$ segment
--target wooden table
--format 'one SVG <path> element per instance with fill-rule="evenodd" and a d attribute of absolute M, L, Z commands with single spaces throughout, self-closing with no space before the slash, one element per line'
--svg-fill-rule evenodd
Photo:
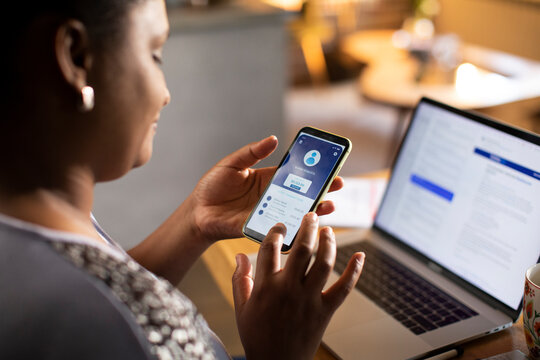
<path fill-rule="evenodd" d="M 380 30 L 366 30 L 353 33 L 343 38 L 340 43 L 341 51 L 354 59 L 367 65 L 359 77 L 358 82 L 359 94 L 370 100 L 392 106 L 397 109 L 397 120 L 388 154 L 389 162 L 393 159 L 411 111 L 423 95 L 461 109 L 477 110 L 524 100 L 540 97 L 540 62 L 527 59 L 507 53 L 468 43 L 459 43 L 456 56 L 460 64 L 468 63 L 455 69 L 444 69 L 432 59 L 423 64 L 413 57 L 407 50 L 394 46 L 393 37 L 397 29 L 384 29 Z M 419 69 L 424 69 L 422 78 L 418 79 Z"/>
<path fill-rule="evenodd" d="M 259 245 L 247 239 L 246 238 L 218 242 L 212 246 L 204 253 L 202 258 L 217 284 L 220 290 L 231 306 L 234 307 L 234 303 L 232 291 L 232 275 L 236 266 L 235 257 L 238 253 L 250 254 L 258 252 Z M 480 359 L 513 350 L 518 349 L 527 354 L 528 352 L 524 337 L 522 317 L 510 328 L 495 334 L 472 341 L 463 345 L 464 353 L 459 359 L 470 360 Z M 320 360 L 335 360 L 336 358 L 327 350 L 322 345 L 316 354 L 315 359 Z M 364 176 L 369 178 L 380 177 L 388 177 L 389 172 L 384 170 Z M 340 229 L 335 231 L 346 231 L 346 229 Z"/>
<path fill-rule="evenodd" d="M 427 71 L 424 80 L 418 81 L 417 76 L 421 64 L 404 49 L 395 48 L 392 40 L 396 30 L 367 30 L 352 34 L 344 38 L 340 45 L 343 52 L 357 60 L 368 65 L 359 78 L 359 88 L 362 95 L 376 101 L 404 108 L 413 108 L 422 96 L 427 96 L 456 107 L 464 109 L 479 109 L 537 97 L 540 97 L 540 62 L 534 61 L 499 51 L 467 43 L 459 43 L 458 63 L 469 63 L 477 68 L 471 73 L 464 73 L 463 80 L 467 83 L 459 83 L 456 78 L 455 69 L 448 69 L 448 76 L 442 76 L 441 71 Z M 436 67 L 431 60 L 428 64 L 432 69 Z"/>

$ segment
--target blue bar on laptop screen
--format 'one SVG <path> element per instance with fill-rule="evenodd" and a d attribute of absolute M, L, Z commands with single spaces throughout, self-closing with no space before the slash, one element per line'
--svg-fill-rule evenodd
<path fill-rule="evenodd" d="M 452 201 L 454 194 L 450 191 L 438 185 L 433 183 L 430 181 L 415 174 L 412 174 L 410 179 L 412 183 L 417 185 L 450 202 Z"/>
<path fill-rule="evenodd" d="M 536 180 L 540 180 L 540 173 L 503 158 L 478 148 L 474 148 L 474 152 L 479 155 L 487 158 L 502 165 L 506 166 L 524 174 L 536 179 Z"/>

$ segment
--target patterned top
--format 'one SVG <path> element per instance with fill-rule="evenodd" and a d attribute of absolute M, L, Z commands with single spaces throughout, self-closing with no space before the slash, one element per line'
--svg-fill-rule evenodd
<path fill-rule="evenodd" d="M 112 246 L 107 246 L 78 235 L 48 229 L 0 215 L 0 295 L 0 313 L 4 314 L 0 327 L 0 357 L 19 358 L 63 359 L 73 358 L 74 353 L 78 359 L 152 358 L 163 359 L 230 359 L 223 346 L 192 303 L 171 284 L 166 280 L 157 277 L 137 263 L 104 233 L 95 222 L 96 228 Z M 32 324 L 22 333 L 18 333 L 21 324 Z M 45 333 L 38 326 L 51 326 Z M 54 353 L 46 354 L 50 349 L 54 349 Z M 22 344 L 32 343 L 31 348 Z"/>
<path fill-rule="evenodd" d="M 210 344 L 207 324 L 191 302 L 167 281 L 154 276 L 132 259 L 122 261 L 96 248 L 81 244 L 52 241 L 53 247 L 77 266 L 103 281 L 108 286 L 118 299 L 128 307 L 134 315 L 137 323 L 142 327 L 151 345 L 151 351 L 160 359 L 200 359 L 207 360 L 214 359 L 214 353 Z"/>

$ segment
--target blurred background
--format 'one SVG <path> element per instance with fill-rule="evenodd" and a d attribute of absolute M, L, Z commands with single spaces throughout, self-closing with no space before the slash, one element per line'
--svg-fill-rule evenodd
<path fill-rule="evenodd" d="M 163 111 L 155 141 L 154 154 L 150 163 L 119 180 L 98 185 L 93 213 L 109 233 L 126 248 L 132 247 L 153 231 L 189 194 L 200 177 L 221 158 L 243 145 L 273 134 L 281 140 L 277 152 L 259 166 L 275 165 L 300 127 L 310 125 L 350 137 L 354 150 L 340 173 L 347 177 L 388 168 L 406 126 L 411 109 L 421 96 L 426 95 L 458 107 L 479 112 L 533 132 L 540 132 L 540 0 L 175 0 L 169 0 L 168 7 L 171 35 L 165 50 L 163 68 L 173 100 Z M 241 355 L 242 351 L 234 323 L 233 311 L 217 289 L 203 262 L 198 262 L 179 287 L 191 297 L 233 355 Z"/>

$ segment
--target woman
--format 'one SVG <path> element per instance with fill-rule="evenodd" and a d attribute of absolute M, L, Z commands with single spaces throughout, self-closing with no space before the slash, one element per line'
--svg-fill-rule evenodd
<path fill-rule="evenodd" d="M 8 34 L 3 61 L 2 103 L 4 111 L 0 145 L 3 158 L 0 178 L 0 356 L 4 358 L 76 359 L 222 358 L 228 355 L 189 300 L 174 288 L 197 258 L 215 241 L 241 236 L 241 226 L 275 169 L 249 169 L 276 149 L 277 139 L 273 137 L 248 145 L 223 159 L 202 178 L 191 196 L 148 238 L 127 253 L 114 243 L 91 217 L 94 184 L 114 179 L 149 161 L 160 111 L 171 100 L 160 65 L 163 47 L 169 32 L 164 0 L 55 0 L 15 4 L 9 15 L 15 24 L 2 23 L 3 34 Z M 281 270 L 278 253 L 286 230 L 281 223 L 272 228 L 260 248 L 255 282 L 247 256 L 239 254 L 233 284 L 238 328 L 248 359 L 300 359 L 313 357 L 332 314 L 354 286 L 361 272 L 363 254 L 354 254 L 343 276 L 325 292 L 321 292 L 332 268 L 335 256 L 335 239 L 330 227 L 320 231 L 316 261 L 306 274 L 307 267 L 317 241 L 318 215 L 311 213 L 305 217 L 287 266 Z M 332 203 L 322 203 L 316 212 L 320 215 L 333 211 Z M 339 177 L 331 187 L 335 191 L 343 185 Z"/>

